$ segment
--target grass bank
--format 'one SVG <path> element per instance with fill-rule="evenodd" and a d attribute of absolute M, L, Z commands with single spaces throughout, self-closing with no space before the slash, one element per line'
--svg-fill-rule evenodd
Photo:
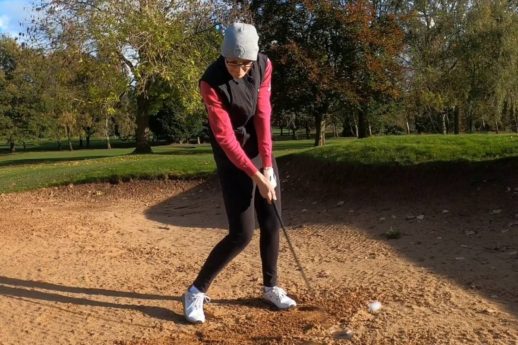
<path fill-rule="evenodd" d="M 313 148 L 285 157 L 282 163 L 284 173 L 288 175 L 294 190 L 319 191 L 330 193 L 343 193 L 348 189 L 370 193 L 381 193 L 388 190 L 395 195 L 402 186 L 414 193 L 421 193 L 425 184 L 430 190 L 445 191 L 454 189 L 462 183 L 474 186 L 487 181 L 498 181 L 505 184 L 504 190 L 518 187 L 518 135 L 477 135 L 448 136 L 438 135 L 375 137 L 359 140 L 336 140 L 321 148 Z"/>
<path fill-rule="evenodd" d="M 331 139 L 324 148 L 312 148 L 312 140 L 280 141 L 274 144 L 276 157 L 283 157 L 281 161 L 311 178 L 325 178 L 332 182 L 338 175 L 341 179 L 352 171 L 373 171 L 377 174 L 394 168 L 411 170 L 416 168 L 432 170 L 437 166 L 448 168 L 460 163 L 475 164 L 509 158 L 518 157 L 518 135 L 465 135 L 455 136 L 428 135 L 424 136 L 406 136 L 374 137 L 360 140 L 354 139 Z M 34 151 L 0 155 L 0 193 L 12 192 L 68 184 L 108 181 L 118 182 L 133 179 L 155 179 L 172 178 L 183 179 L 202 178 L 213 174 L 215 170 L 210 145 L 174 145 L 153 147 L 154 154 L 144 155 L 131 154 L 133 148 L 99 149 L 68 151 Z"/>
<path fill-rule="evenodd" d="M 214 173 L 215 169 L 210 144 L 201 145 L 181 145 L 159 146 L 153 148 L 153 154 L 142 155 L 132 154 L 133 148 L 96 149 L 69 151 L 34 151 L 0 155 L 0 193 L 13 192 L 69 184 L 109 181 L 116 182 L 134 179 L 190 179 L 206 177 Z M 277 155 L 281 156 L 303 150 L 311 147 L 311 141 L 293 141 L 280 143 L 276 149 Z"/>
<path fill-rule="evenodd" d="M 335 140 L 321 148 L 316 148 L 303 152 L 300 156 L 328 163 L 346 165 L 353 167 L 368 166 L 413 166 L 421 164 L 448 162 L 478 162 L 513 157 L 518 157 L 518 135 L 510 135 L 475 134 L 473 135 L 420 135 L 373 137 L 360 140 Z"/>

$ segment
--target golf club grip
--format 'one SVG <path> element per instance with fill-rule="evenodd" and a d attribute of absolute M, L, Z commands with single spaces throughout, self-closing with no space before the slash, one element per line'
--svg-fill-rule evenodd
<path fill-rule="evenodd" d="M 294 248 L 289 237 L 286 229 L 285 228 L 282 220 L 276 206 L 274 202 L 272 202 L 273 207 L 276 215 L 278 219 L 290 249 L 298 267 L 304 280 L 306 285 L 309 290 L 312 290 L 311 286 L 307 278 L 300 262 L 297 256 Z"/>

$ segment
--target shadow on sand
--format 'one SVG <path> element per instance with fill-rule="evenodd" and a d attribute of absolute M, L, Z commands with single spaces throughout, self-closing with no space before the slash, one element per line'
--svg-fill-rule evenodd
<path fill-rule="evenodd" d="M 283 218 L 290 231 L 296 231 L 297 226 L 304 223 L 336 226 L 337 222 L 345 227 L 359 228 L 373 238 L 387 242 L 401 254 L 420 266 L 487 298 L 494 298 L 518 318 L 518 193 L 518 158 L 473 164 L 463 163 L 423 166 L 416 169 L 392 168 L 387 171 L 376 168 L 372 170 L 336 171 L 321 169 L 307 169 L 307 162 L 293 162 L 288 159 L 279 159 L 283 190 Z M 213 178 L 179 195 L 149 208 L 146 212 L 147 218 L 170 225 L 188 227 L 227 229 L 227 225 L 217 178 Z M 388 241 L 383 235 L 390 225 L 391 216 L 397 217 L 402 238 Z M 327 213 L 328 209 L 334 209 L 334 217 L 331 221 Z M 421 214 L 425 217 L 422 221 L 416 217 Z M 380 217 L 387 220 L 380 223 Z"/>
<path fill-rule="evenodd" d="M 121 309 L 139 311 L 153 318 L 181 323 L 184 323 L 183 315 L 178 314 L 169 309 L 160 307 L 136 304 L 129 304 L 113 302 L 100 301 L 88 298 L 95 296 L 118 297 L 140 300 L 146 300 L 181 301 L 181 297 L 175 296 L 167 296 L 120 291 L 92 288 L 71 287 L 57 284 L 12 278 L 0 276 L 0 295 L 31 301 L 37 300 L 77 305 Z M 71 293 L 85 295 L 89 297 L 73 297 L 61 294 L 59 293 Z"/>
<path fill-rule="evenodd" d="M 123 303 L 117 302 L 99 301 L 90 298 L 96 296 L 113 297 L 140 300 L 171 301 L 182 302 L 182 296 L 177 296 L 150 294 L 144 294 L 132 292 L 111 290 L 95 288 L 86 288 L 69 286 L 38 281 L 34 281 L 0 276 L 0 295 L 23 300 L 28 302 L 35 303 L 39 301 L 55 302 L 65 304 L 71 304 L 81 306 L 87 306 L 137 311 L 155 319 L 183 324 L 189 324 L 182 314 L 177 313 L 172 310 L 167 308 L 149 305 Z M 241 298 L 239 299 L 213 299 L 211 303 L 232 306 L 243 306 L 251 308 L 277 310 L 260 298 Z M 97 318 L 112 321 L 123 322 L 120 320 L 110 320 L 98 314 Z M 80 297 L 67 296 L 61 293 L 84 295 Z M 47 306 L 60 308 L 55 305 L 47 305 Z"/>

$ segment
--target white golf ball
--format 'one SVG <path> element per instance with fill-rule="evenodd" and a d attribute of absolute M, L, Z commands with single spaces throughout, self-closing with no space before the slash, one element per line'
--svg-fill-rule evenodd
<path fill-rule="evenodd" d="M 382 306 L 381 302 L 377 301 L 373 301 L 368 304 L 368 309 L 370 313 L 377 313 L 382 307 Z"/>

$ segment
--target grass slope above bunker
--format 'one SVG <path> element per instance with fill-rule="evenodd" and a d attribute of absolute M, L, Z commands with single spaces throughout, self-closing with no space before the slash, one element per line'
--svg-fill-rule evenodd
<path fill-rule="evenodd" d="M 446 181 L 465 178 L 467 173 L 474 178 L 484 179 L 486 175 L 506 175 L 516 171 L 518 156 L 518 135 L 464 135 L 456 136 L 428 135 L 416 136 L 373 137 L 361 140 L 340 138 L 329 140 L 325 147 L 312 148 L 310 140 L 286 141 L 274 142 L 274 148 L 281 170 L 281 178 L 301 187 L 306 184 L 327 186 L 331 189 L 343 188 L 347 183 L 380 184 L 402 183 L 410 179 L 421 179 Z M 179 179 L 204 178 L 215 174 L 215 166 L 209 145 L 173 145 L 154 148 L 154 155 L 133 155 L 129 149 L 32 152 L 0 155 L 0 193 L 13 192 L 62 185 L 95 182 L 118 182 L 136 179 Z"/>
<path fill-rule="evenodd" d="M 476 184 L 482 181 L 497 180 L 509 184 L 509 188 L 517 188 L 518 170 L 518 135 L 478 135 L 446 136 L 433 135 L 429 136 L 378 137 L 359 140 L 344 140 L 332 142 L 324 147 L 310 149 L 281 158 L 280 163 L 284 179 L 292 185 L 297 186 L 294 190 L 323 191 L 330 193 L 339 193 L 354 185 L 356 190 L 363 185 L 365 190 L 388 189 L 400 189 L 403 185 L 406 189 L 417 190 L 425 184 L 432 188 L 452 188 L 461 183 L 468 184 Z"/>
<path fill-rule="evenodd" d="M 411 136 L 396 136 L 374 137 L 358 140 L 344 140 L 332 141 L 326 146 L 305 151 L 300 154 L 302 156 L 330 163 L 335 163 L 355 167 L 371 166 L 376 167 L 399 166 L 414 166 L 427 163 L 462 162 L 475 162 L 512 157 L 518 157 L 518 135 L 462 135 L 458 136 L 428 135 L 419 136 L 413 135 Z"/>

